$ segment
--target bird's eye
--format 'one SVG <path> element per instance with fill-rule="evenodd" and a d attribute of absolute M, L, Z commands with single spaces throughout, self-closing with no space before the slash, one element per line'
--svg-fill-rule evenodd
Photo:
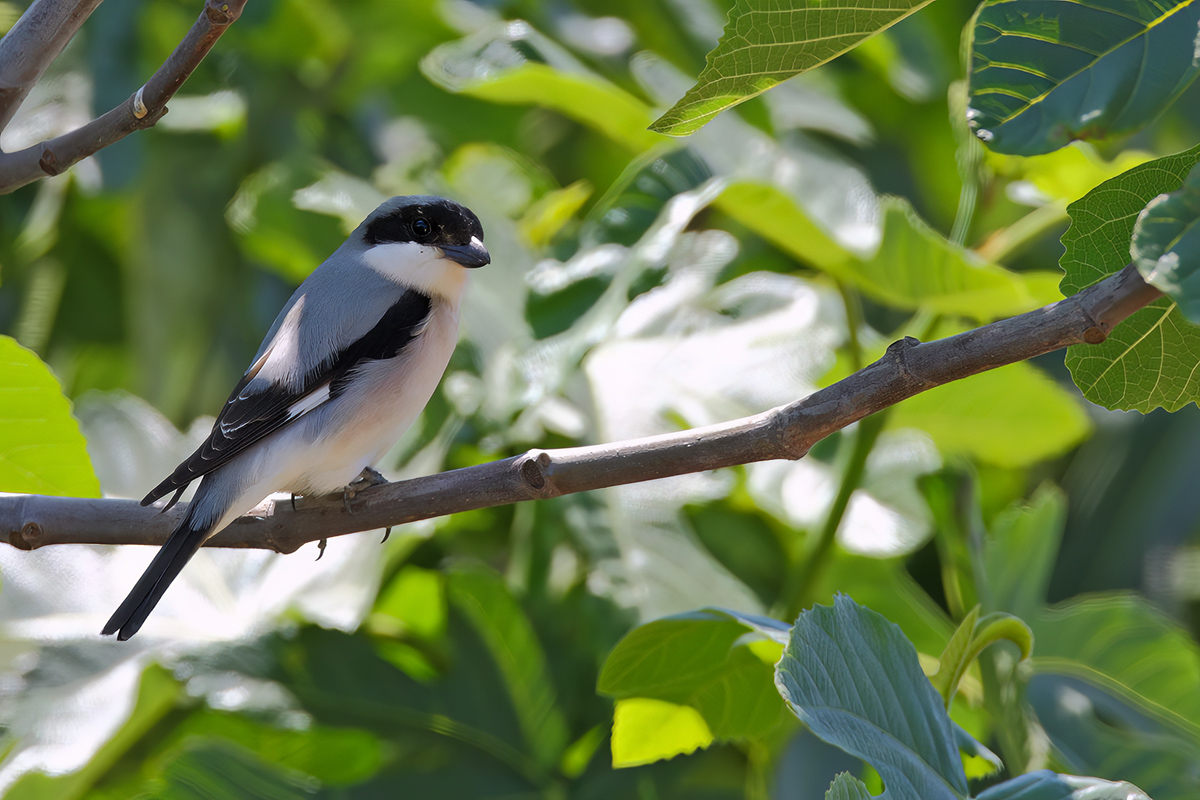
<path fill-rule="evenodd" d="M 412 224 L 412 229 L 417 236 L 423 238 L 429 235 L 433 228 L 427 219 L 418 217 Z"/>

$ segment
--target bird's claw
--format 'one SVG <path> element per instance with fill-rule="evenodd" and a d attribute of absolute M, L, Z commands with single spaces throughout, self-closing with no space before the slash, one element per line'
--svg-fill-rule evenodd
<path fill-rule="evenodd" d="M 381 541 L 381 545 L 382 544 L 387 542 L 391 532 L 393 526 L 388 526 L 385 531 L 384 537 Z"/>
<path fill-rule="evenodd" d="M 344 507 L 348 513 L 353 513 L 349 503 L 361 492 L 374 486 L 385 484 L 389 482 L 380 472 L 367 465 L 361 473 L 344 488 L 343 495 Z"/>
<path fill-rule="evenodd" d="M 318 541 L 318 545 L 319 553 L 316 559 L 317 562 L 323 557 L 327 543 L 327 538 L 323 538 Z"/>

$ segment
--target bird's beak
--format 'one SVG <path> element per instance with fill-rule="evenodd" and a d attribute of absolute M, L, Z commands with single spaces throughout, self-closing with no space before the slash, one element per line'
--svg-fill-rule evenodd
<path fill-rule="evenodd" d="M 468 245 L 460 246 L 441 246 L 444 256 L 467 268 L 476 268 L 484 266 L 490 263 L 490 254 L 478 237 L 473 237 Z"/>

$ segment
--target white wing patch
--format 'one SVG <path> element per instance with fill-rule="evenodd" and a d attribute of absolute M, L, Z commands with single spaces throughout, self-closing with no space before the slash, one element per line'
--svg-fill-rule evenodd
<path fill-rule="evenodd" d="M 288 420 L 290 421 L 307 413 L 329 400 L 330 396 L 330 383 L 324 383 L 291 405 L 288 410 Z"/>

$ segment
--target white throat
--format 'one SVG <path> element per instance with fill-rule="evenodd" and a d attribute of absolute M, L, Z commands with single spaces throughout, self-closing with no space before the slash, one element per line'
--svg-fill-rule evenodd
<path fill-rule="evenodd" d="M 468 270 L 457 263 L 443 256 L 441 250 L 435 247 L 412 242 L 379 244 L 369 248 L 363 255 L 364 262 L 372 269 L 393 282 L 416 289 L 426 294 L 439 296 L 456 308 L 468 282 Z"/>

